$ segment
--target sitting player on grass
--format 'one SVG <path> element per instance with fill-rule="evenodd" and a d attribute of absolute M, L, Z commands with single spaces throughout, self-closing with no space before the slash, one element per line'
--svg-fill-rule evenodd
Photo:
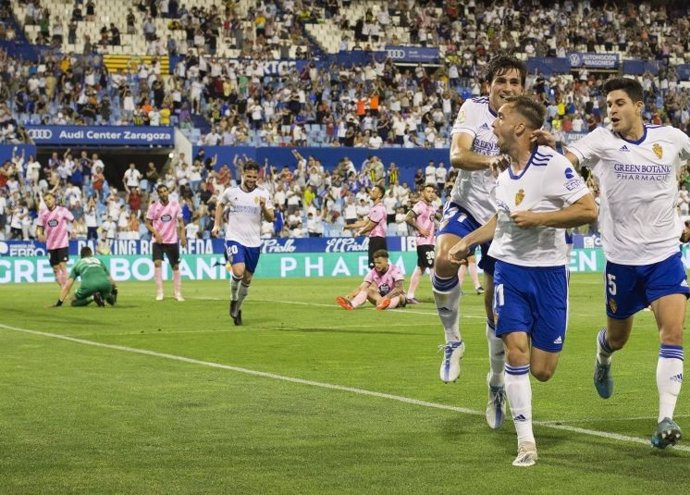
<path fill-rule="evenodd" d="M 386 250 L 381 249 L 373 253 L 374 268 L 368 273 L 360 285 L 345 297 L 339 296 L 336 299 L 337 304 L 347 310 L 352 310 L 368 301 L 375 305 L 377 310 L 392 309 L 399 306 L 404 307 L 406 300 L 403 284 L 404 276 L 396 266 L 389 264 L 389 256 Z"/>
<path fill-rule="evenodd" d="M 111 277 L 107 268 L 101 260 L 93 256 L 93 253 L 90 247 L 86 246 L 80 250 L 80 259 L 73 267 L 67 281 L 63 286 L 58 300 L 54 306 L 62 306 L 74 283 L 77 278 L 81 276 L 81 285 L 76 291 L 71 301 L 71 306 L 85 306 L 95 301 L 97 305 L 101 307 L 105 306 L 105 302 L 111 305 L 115 304 L 117 297 L 117 289 L 115 283 Z"/>

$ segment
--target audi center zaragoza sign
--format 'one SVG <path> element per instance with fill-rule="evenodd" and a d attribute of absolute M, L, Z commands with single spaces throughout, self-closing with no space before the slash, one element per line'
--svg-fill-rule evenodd
<path fill-rule="evenodd" d="M 152 126 L 30 126 L 26 126 L 27 132 L 36 145 L 102 145 L 125 146 L 146 146 L 153 145 L 170 147 L 174 146 L 174 132 L 172 127 Z"/>

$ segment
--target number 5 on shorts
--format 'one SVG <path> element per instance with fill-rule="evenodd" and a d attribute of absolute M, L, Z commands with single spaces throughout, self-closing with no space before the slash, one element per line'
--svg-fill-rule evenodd
<path fill-rule="evenodd" d="M 609 295 L 614 296 L 617 294 L 616 277 L 615 275 L 611 274 L 607 274 L 607 291 Z"/>

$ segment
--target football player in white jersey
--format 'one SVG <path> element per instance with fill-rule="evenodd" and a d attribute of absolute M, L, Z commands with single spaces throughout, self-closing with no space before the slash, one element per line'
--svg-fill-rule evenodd
<path fill-rule="evenodd" d="M 532 132 L 542 126 L 546 109 L 527 96 L 512 97 L 499 110 L 493 125 L 500 151 L 511 157 L 511 164 L 498 176 L 495 194 L 498 209 L 497 214 L 486 224 L 463 238 L 449 252 L 450 259 L 458 263 L 473 250 L 475 245 L 492 240 L 489 254 L 496 259 L 494 277 L 496 333 L 504 342 L 506 351 L 505 386 L 518 439 L 518 455 L 512 464 L 522 467 L 532 466 L 537 460 L 536 442 L 533 435 L 530 372 L 540 381 L 547 381 L 553 376 L 566 335 L 568 299 L 567 249 L 564 228 L 574 227 L 594 221 L 597 215 L 597 205 L 585 183 L 569 162 L 551 148 L 531 143 Z"/>
<path fill-rule="evenodd" d="M 628 78 L 612 78 L 603 85 L 611 129 L 600 127 L 569 146 L 565 156 L 575 165 L 593 165 L 593 174 L 599 181 L 601 207 L 599 220 L 602 230 L 602 242 L 606 260 L 606 297 L 607 325 L 598 332 L 594 379 L 597 391 L 603 399 L 613 394 L 613 382 L 610 367 L 612 354 L 624 346 L 631 334 L 634 314 L 650 305 L 659 330 L 660 345 L 656 375 L 659 398 L 658 425 L 650 440 L 653 446 L 660 448 L 675 444 L 681 437 L 681 430 L 672 419 L 683 376 L 683 327 L 689 290 L 678 242 L 682 232 L 682 225 L 675 208 L 678 192 L 676 177 L 682 164 L 690 157 L 690 137 L 678 129 L 644 124 L 642 116 L 643 104 L 643 89 L 638 81 Z"/>
<path fill-rule="evenodd" d="M 228 187 L 219 197 L 216 209 L 214 226 L 211 232 L 214 236 L 218 235 L 225 211 L 227 208 L 227 220 L 225 224 L 225 240 L 226 256 L 231 267 L 231 297 L 229 311 L 235 325 L 242 325 L 242 304 L 245 299 L 260 257 L 260 229 L 263 218 L 271 223 L 274 219 L 274 208 L 267 190 L 257 185 L 259 170 L 259 166 L 254 160 L 249 160 L 244 164 L 241 185 Z"/>
<path fill-rule="evenodd" d="M 459 306 L 461 294 L 458 276 L 458 267 L 449 261 L 448 250 L 461 239 L 487 222 L 496 213 L 496 206 L 491 197 L 496 182 L 491 169 L 491 165 L 502 160 L 491 126 L 498 110 L 508 97 L 523 94 L 526 72 L 526 66 L 516 58 L 505 56 L 497 56 L 490 61 L 487 67 L 487 80 L 491 83 L 489 96 L 468 99 L 460 109 L 452 130 L 450 157 L 451 165 L 459 170 L 451 195 L 444 208 L 442 221 L 435 244 L 436 256 L 435 271 L 432 283 L 436 307 L 445 332 L 444 356 L 440 370 L 441 381 L 451 382 L 457 379 L 460 373 L 460 360 L 465 350 L 459 327 Z M 493 296 L 493 261 L 488 255 L 488 243 L 482 246 L 482 259 L 480 265 L 485 274 L 485 307 L 487 316 L 486 331 L 489 349 L 490 369 L 488 376 L 489 397 L 486 410 L 487 423 L 493 429 L 499 428 L 503 422 L 505 410 L 504 368 L 505 356 L 502 340 L 495 335 L 493 313 L 491 307 Z"/>

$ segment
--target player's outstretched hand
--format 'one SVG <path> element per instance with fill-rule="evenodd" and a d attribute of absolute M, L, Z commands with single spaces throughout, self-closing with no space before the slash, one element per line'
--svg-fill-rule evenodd
<path fill-rule="evenodd" d="M 556 140 L 554 136 L 549 132 L 543 129 L 537 129 L 532 132 L 531 138 L 531 142 L 540 145 L 548 146 L 552 148 L 556 148 Z"/>

